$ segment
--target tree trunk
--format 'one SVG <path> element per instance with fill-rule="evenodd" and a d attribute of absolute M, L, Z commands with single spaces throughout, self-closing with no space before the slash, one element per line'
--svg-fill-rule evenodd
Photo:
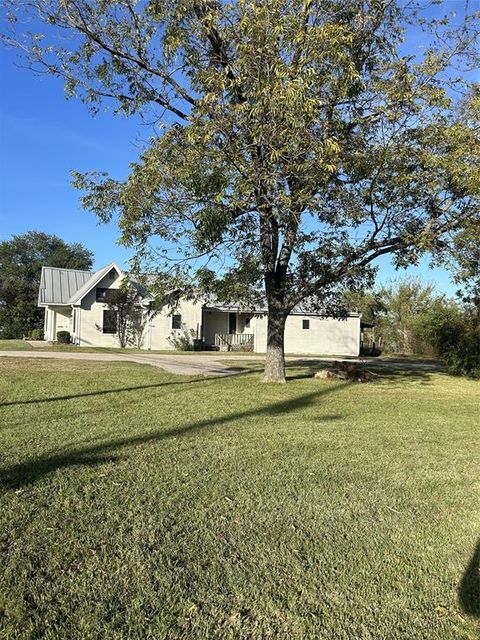
<path fill-rule="evenodd" d="M 266 361 L 263 381 L 266 382 L 285 383 L 285 357 L 284 348 L 285 314 L 277 308 L 277 309 L 270 308 L 268 316 Z"/>

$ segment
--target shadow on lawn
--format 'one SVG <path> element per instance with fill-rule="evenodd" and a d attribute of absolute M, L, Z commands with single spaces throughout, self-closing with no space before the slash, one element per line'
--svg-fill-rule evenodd
<path fill-rule="evenodd" d="M 0 408 L 5 407 L 19 405 L 26 405 L 59 401 L 88 397 L 94 397 L 114 393 L 135 391 L 158 388 L 166 386 L 191 384 L 205 382 L 232 377 L 236 377 L 253 373 L 260 371 L 259 367 L 250 369 L 244 369 L 236 371 L 228 376 L 206 376 L 189 380 L 184 380 L 162 382 L 144 385 L 107 389 L 96 391 L 58 396 L 42 398 L 21 400 L 17 400 L 0 403 Z"/>
<path fill-rule="evenodd" d="M 187 380 L 170 381 L 137 386 L 108 389 L 43 398 L 20 400 L 16 400 L 0 403 L 0 407 L 35 404 L 98 396 L 114 393 L 136 391 L 157 388 L 167 386 L 199 383 L 234 377 L 242 376 L 263 371 L 263 365 L 254 364 L 254 365 L 241 368 L 234 368 L 234 372 L 229 375 L 209 376 Z M 407 370 L 403 368 L 385 367 L 376 368 L 367 362 L 365 368 L 370 369 L 379 374 L 379 380 L 391 381 L 398 379 L 405 381 L 428 382 L 431 373 L 437 370 L 426 370 L 417 369 Z M 288 381 L 311 378 L 321 369 L 327 368 L 333 363 L 320 360 L 299 360 L 287 362 L 286 369 Z M 292 369 L 302 369 L 297 373 L 291 373 Z"/>
<path fill-rule="evenodd" d="M 374 381 L 399 382 L 399 383 L 412 382 L 424 384 L 428 384 L 431 380 L 431 375 L 435 373 L 445 373 L 445 369 L 441 365 L 425 369 L 420 367 L 416 368 L 408 368 L 402 365 L 388 364 L 379 364 L 372 362 L 367 362 L 363 363 L 352 363 L 360 369 L 365 369 L 372 372 L 378 376 Z M 320 370 L 327 369 L 333 365 L 334 361 L 316 360 L 304 360 L 300 359 L 288 362 L 287 367 L 287 374 L 288 380 L 311 378 Z M 289 373 L 292 369 L 301 371 L 295 374 Z"/>
<path fill-rule="evenodd" d="M 458 595 L 460 604 L 464 612 L 475 617 L 480 617 L 480 540 L 479 540 L 469 563 L 464 573 L 458 589 Z"/>
<path fill-rule="evenodd" d="M 10 467 L 0 473 L 0 484 L 9 489 L 16 489 L 34 482 L 56 470 L 78 465 L 92 466 L 109 462 L 115 462 L 119 457 L 114 454 L 110 457 L 108 453 L 122 448 L 160 441 L 164 439 L 190 434 L 213 426 L 224 425 L 236 420 L 256 416 L 276 416 L 296 411 L 310 405 L 320 397 L 349 387 L 351 383 L 339 383 L 285 401 L 279 402 L 263 407 L 257 407 L 244 411 L 193 422 L 178 428 L 165 431 L 159 430 L 141 435 L 113 440 L 109 442 L 86 447 L 66 453 L 44 457 Z M 326 415 L 318 420 L 331 421 L 341 419 L 340 415 Z"/>

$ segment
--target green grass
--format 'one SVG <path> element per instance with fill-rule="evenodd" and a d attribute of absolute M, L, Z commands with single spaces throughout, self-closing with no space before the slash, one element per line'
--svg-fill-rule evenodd
<path fill-rule="evenodd" d="M 4 490 L 0 503 L 0 637 L 7 639 L 266 639 L 473 639 L 478 637 L 479 589 L 474 577 L 480 551 L 473 557 L 479 534 L 478 414 L 480 386 L 475 382 L 439 374 L 391 374 L 372 384 L 361 385 L 311 379 L 308 369 L 291 368 L 289 385 L 261 385 L 259 372 L 223 379 L 176 377 L 151 367 L 122 363 L 25 360 L 0 358 L 0 481 Z"/>
<path fill-rule="evenodd" d="M 114 347 L 82 347 L 72 344 L 63 344 L 57 343 L 53 344 L 48 342 L 41 344 L 36 343 L 35 348 L 26 341 L 20 340 L 0 340 L 0 351 L 13 350 L 30 350 L 34 349 L 40 351 L 62 351 L 82 353 L 124 353 L 133 354 L 138 353 L 145 354 L 192 355 L 198 355 L 199 352 L 189 351 L 163 350 L 151 350 L 139 349 L 131 347 L 126 348 Z M 201 351 L 201 355 L 214 356 L 226 356 L 228 357 L 242 355 L 252 355 L 252 352 L 238 352 Z"/>
<path fill-rule="evenodd" d="M 0 340 L 0 351 L 17 350 L 30 350 L 33 348 L 28 342 L 21 340 Z"/>

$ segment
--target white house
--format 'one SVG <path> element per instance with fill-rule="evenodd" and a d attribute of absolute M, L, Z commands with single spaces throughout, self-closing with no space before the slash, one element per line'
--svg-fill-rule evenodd
<path fill-rule="evenodd" d="M 114 262 L 95 272 L 47 267 L 42 268 L 38 305 L 45 308 L 44 337 L 48 341 L 55 341 L 58 332 L 62 330 L 69 331 L 75 344 L 82 346 L 118 347 L 115 312 L 106 305 L 108 290 L 118 288 L 125 276 Z M 264 309 L 247 309 L 240 306 L 227 306 L 205 301 L 195 302 L 181 298 L 174 307 L 166 306 L 156 315 L 145 313 L 145 324 L 142 347 L 149 350 L 170 350 L 175 348 L 169 338 L 186 330 L 193 330 L 198 348 L 243 349 L 262 353 L 266 351 L 267 316 Z M 358 356 L 360 348 L 361 324 L 360 314 L 353 313 L 343 320 L 295 309 L 287 318 L 285 332 L 285 353 L 349 356 Z"/>

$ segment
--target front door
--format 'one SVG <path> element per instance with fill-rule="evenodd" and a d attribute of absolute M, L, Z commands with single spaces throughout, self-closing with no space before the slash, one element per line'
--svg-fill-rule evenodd
<path fill-rule="evenodd" d="M 229 334 L 236 334 L 237 328 L 237 314 L 235 313 L 229 313 Z"/>

